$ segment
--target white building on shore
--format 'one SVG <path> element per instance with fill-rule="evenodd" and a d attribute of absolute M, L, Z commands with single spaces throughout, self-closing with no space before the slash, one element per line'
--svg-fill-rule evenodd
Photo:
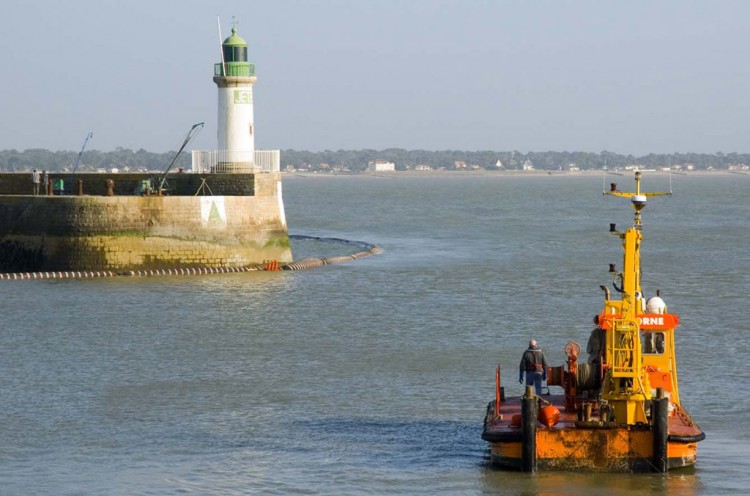
<path fill-rule="evenodd" d="M 395 163 L 379 159 L 372 161 L 368 162 L 368 166 L 367 171 L 370 172 L 384 172 L 395 171 Z"/>

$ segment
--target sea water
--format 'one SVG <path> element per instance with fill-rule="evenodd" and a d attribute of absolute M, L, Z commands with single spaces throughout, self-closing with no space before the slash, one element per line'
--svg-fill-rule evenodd
<path fill-rule="evenodd" d="M 750 329 L 747 298 L 750 293 L 750 175 L 672 176 L 645 174 L 643 190 L 674 190 L 674 196 L 651 198 L 644 212 L 643 287 L 647 297 L 659 289 L 671 312 L 682 318 L 676 336 L 681 401 L 708 437 L 699 444 L 696 469 L 660 475 L 522 474 L 496 470 L 488 465 L 487 444 L 480 439 L 484 409 L 494 393 L 494 366 L 502 364 L 507 393 L 521 393 L 515 372 L 529 338 L 538 339 L 551 364 L 563 364 L 565 343 L 585 343 L 604 296 L 598 285 L 611 284 L 608 263 L 623 264 L 619 240 L 608 233 L 610 222 L 624 230 L 634 219 L 627 199 L 602 196 L 602 176 L 442 175 L 426 176 L 285 176 L 284 197 L 290 233 L 371 242 L 384 248 L 381 255 L 310 270 L 196 276 L 0 282 L 0 440 L 0 495 L 149 494 L 615 494 L 743 494 L 750 485 L 749 369 Z M 352 249 L 341 244 L 294 240 L 295 258 L 349 254 Z M 633 189 L 632 176 L 611 177 L 624 191 Z"/>

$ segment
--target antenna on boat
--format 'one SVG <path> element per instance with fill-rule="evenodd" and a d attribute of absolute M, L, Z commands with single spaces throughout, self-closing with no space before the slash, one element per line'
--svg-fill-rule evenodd
<path fill-rule="evenodd" d="M 606 152 L 607 151 L 603 152 L 604 157 L 603 172 L 604 172 L 603 177 L 602 193 L 605 194 L 606 192 L 606 178 L 608 170 L 607 165 L 607 159 Z"/>
<path fill-rule="evenodd" d="M 672 191 L 672 156 L 670 153 L 669 158 L 668 164 L 669 178 L 669 192 L 671 195 Z"/>
<path fill-rule="evenodd" d="M 671 167 L 670 165 L 669 178 L 669 193 L 672 194 L 672 172 Z"/>
<path fill-rule="evenodd" d="M 168 173 L 174 164 L 181 153 L 190 141 L 197 135 L 200 130 L 204 125 L 204 121 L 193 125 L 186 135 L 184 140 L 181 146 L 174 156 L 172 160 L 162 176 L 159 183 L 157 190 L 162 190 L 164 184 Z"/>
<path fill-rule="evenodd" d="M 608 194 L 606 187 L 606 179 L 608 174 L 612 175 L 621 176 L 624 174 L 617 172 L 617 168 L 615 167 L 614 171 L 609 171 L 607 165 L 607 157 L 606 152 L 603 152 L 604 157 L 604 161 L 603 170 L 604 171 L 603 178 L 602 194 L 604 195 Z"/>
<path fill-rule="evenodd" d="M 641 192 L 640 187 L 641 175 L 643 174 L 639 171 L 635 171 L 635 178 L 636 188 L 635 192 L 624 192 L 617 189 L 616 183 L 611 183 L 609 192 L 603 192 L 608 195 L 630 198 L 633 207 L 635 211 L 635 226 L 640 229 L 641 223 L 641 210 L 645 208 L 648 197 L 672 195 L 670 180 L 670 192 Z"/>

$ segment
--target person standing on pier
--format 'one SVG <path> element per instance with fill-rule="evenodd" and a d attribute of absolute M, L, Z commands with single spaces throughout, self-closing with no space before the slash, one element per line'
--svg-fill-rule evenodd
<path fill-rule="evenodd" d="M 34 168 L 32 172 L 33 192 L 34 196 L 36 196 L 39 194 L 40 178 L 40 173 L 35 169 Z"/>

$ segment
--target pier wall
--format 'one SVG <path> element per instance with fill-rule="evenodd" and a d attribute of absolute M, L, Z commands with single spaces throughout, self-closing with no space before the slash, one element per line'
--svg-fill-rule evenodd
<path fill-rule="evenodd" d="M 192 196 L 199 192 L 209 194 L 209 189 L 214 195 L 237 196 L 253 196 L 257 180 L 262 180 L 265 174 L 214 174 L 180 173 L 167 173 L 163 187 L 165 195 Z M 143 185 L 145 180 L 152 184 L 151 194 L 155 194 L 164 175 L 157 173 L 77 173 L 73 175 L 69 173 L 50 173 L 49 178 L 54 183 L 62 179 L 64 186 L 64 194 L 70 195 L 78 193 L 78 182 L 82 181 L 83 195 L 104 196 L 107 192 L 106 182 L 111 179 L 114 183 L 114 192 L 116 196 L 144 194 Z M 0 195 L 33 195 L 33 186 L 31 173 L 0 173 Z M 200 190 L 204 180 L 208 189 Z"/>
<path fill-rule="evenodd" d="M 213 195 L 200 196 L 171 194 L 164 196 L 132 195 L 99 196 L 95 195 L 71 195 L 33 196 L 29 194 L 0 194 L 0 272 L 67 270 L 111 270 L 115 271 L 199 267 L 241 267 L 276 260 L 282 263 L 290 262 L 292 257 L 280 193 L 281 183 L 279 173 L 206 175 Z M 199 188 L 201 175 L 181 174 L 177 179 L 169 182 L 172 192 Z M 106 179 L 115 176 L 116 184 L 128 184 L 126 176 L 96 174 L 94 179 L 81 175 L 81 179 L 90 181 L 89 191 L 96 191 L 94 184 L 100 181 L 102 194 L 106 191 Z M 0 175 L 1 192 L 12 184 L 5 175 Z M 24 189 L 31 191 L 30 173 L 24 182 Z M 142 177 L 132 177 L 132 185 L 136 186 Z M 250 191 L 254 194 L 230 194 Z"/>

